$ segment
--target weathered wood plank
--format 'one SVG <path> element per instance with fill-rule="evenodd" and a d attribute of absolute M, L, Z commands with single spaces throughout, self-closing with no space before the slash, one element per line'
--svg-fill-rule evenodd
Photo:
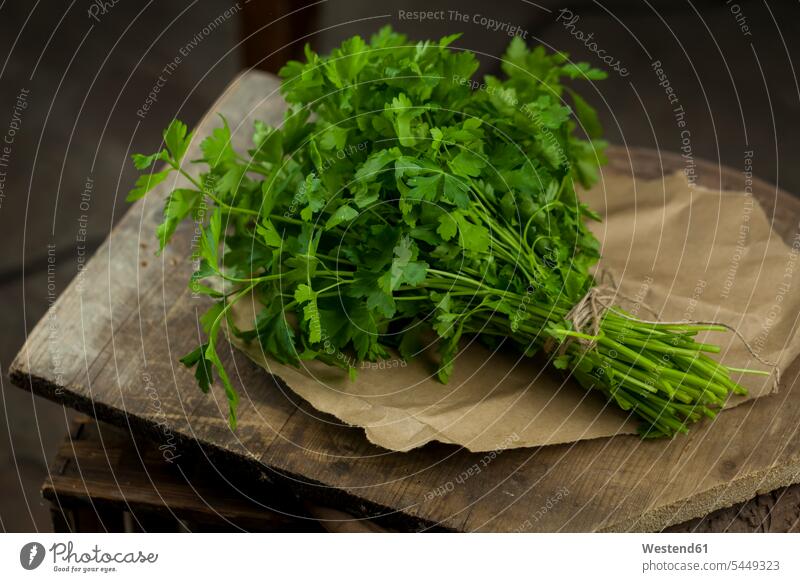
<path fill-rule="evenodd" d="M 268 531 L 322 531 L 321 527 L 303 509 L 288 501 L 261 496 L 217 474 L 214 467 L 196 453 L 184 463 L 175 463 L 165 458 L 162 450 L 148 442 L 135 442 L 126 431 L 97 423 L 86 417 L 80 419 L 58 451 L 51 474 L 42 487 L 42 496 L 53 504 L 54 510 L 79 508 L 91 514 L 97 512 L 95 519 L 101 520 L 115 508 L 117 515 L 127 510 L 136 529 L 146 529 L 151 515 L 158 514 L 164 523 L 172 523 L 176 529 L 178 520 L 189 521 L 192 526 L 210 524 L 227 530 Z"/>
<path fill-rule="evenodd" d="M 315 411 L 231 348 L 224 357 L 242 394 L 239 431 L 232 433 L 226 425 L 226 405 L 219 389 L 205 396 L 196 389 L 192 375 L 175 361 L 196 344 L 199 335 L 197 321 L 204 301 L 192 298 L 186 285 L 190 272 L 192 225 L 182 225 L 175 244 L 159 257 L 153 257 L 153 232 L 161 211 L 158 194 L 134 205 L 86 268 L 82 289 L 74 282 L 54 306 L 51 320 L 57 323 L 60 342 L 52 343 L 47 318 L 36 327 L 10 370 L 13 382 L 107 421 L 146 433 L 157 442 L 171 436 L 182 442 L 197 441 L 211 457 L 264 476 L 310 498 L 361 516 L 382 516 L 385 523 L 405 528 L 516 531 L 655 530 L 699 516 L 798 480 L 800 469 L 800 404 L 795 381 L 800 368 L 796 362 L 785 376 L 781 392 L 722 413 L 716 421 L 694 429 L 689 437 L 666 441 L 643 442 L 634 437 L 619 437 L 559 446 L 505 451 L 496 455 L 470 454 L 455 447 L 433 444 L 409 453 L 392 453 L 369 444 L 360 431 Z M 275 93 L 277 82 L 266 74 L 250 73 L 238 79 L 213 108 L 226 116 L 240 145 L 247 141 L 253 117 L 278 122 L 285 107 Z M 632 173 L 644 179 L 683 167 L 676 155 L 612 148 L 608 171 Z M 760 181 L 754 181 L 754 193 L 773 218 L 777 232 L 789 241 L 797 230 L 800 202 Z M 743 189 L 742 174 L 707 163 L 697 163 L 701 184 Z M 190 157 L 197 153 L 197 143 L 218 122 L 214 113 L 202 120 Z M 53 370 L 49 355 L 55 346 L 62 353 L 62 370 Z"/>

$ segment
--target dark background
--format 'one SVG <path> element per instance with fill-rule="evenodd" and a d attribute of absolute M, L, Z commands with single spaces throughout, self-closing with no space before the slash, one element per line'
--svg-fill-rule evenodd
<path fill-rule="evenodd" d="M 510 37 L 474 23 L 450 20 L 422 22 L 399 19 L 399 11 L 455 9 L 471 16 L 477 14 L 522 27 L 529 43 L 539 42 L 600 66 L 599 60 L 558 21 L 559 10 L 568 9 L 579 18 L 573 28 L 592 34 L 599 47 L 622 62 L 631 74 L 624 78 L 612 72 L 606 81 L 584 88 L 585 96 L 598 107 L 611 143 L 678 151 L 682 142 L 663 90 L 650 65 L 659 59 L 684 107 L 694 155 L 742 170 L 745 150 L 754 151 L 753 173 L 793 193 L 800 193 L 800 166 L 797 162 L 800 92 L 793 62 L 800 52 L 795 32 L 800 13 L 800 3 L 740 0 L 736 2 L 636 1 L 530 2 L 526 0 L 406 1 L 331 0 L 311 6 L 289 0 L 197 0 L 193 2 L 106 2 L 105 14 L 93 1 L 28 2 L 0 1 L 0 139 L 6 135 L 20 91 L 29 91 L 10 156 L 0 214 L 3 251 L 0 255 L 0 398 L 0 531 L 49 530 L 48 509 L 37 493 L 54 452 L 66 431 L 71 412 L 10 386 L 5 372 L 28 333 L 46 312 L 53 295 L 61 292 L 76 274 L 79 219 L 85 213 L 89 248 L 97 248 L 126 208 L 124 197 L 135 177 L 128 155 L 158 149 L 161 129 L 175 116 L 193 126 L 240 70 L 253 66 L 273 71 L 307 43 L 324 52 L 352 34 L 368 35 L 389 22 L 415 39 L 434 38 L 460 31 L 465 34 L 456 45 L 482 54 L 483 72 L 493 72 Z M 191 48 L 158 94 L 158 99 L 143 120 L 136 115 L 165 65 L 214 22 L 213 29 Z M 89 210 L 79 207 L 87 179 L 94 181 Z M 48 245 L 53 245 L 55 259 L 48 274 Z M 231 8 L 232 16 L 218 19 Z"/>

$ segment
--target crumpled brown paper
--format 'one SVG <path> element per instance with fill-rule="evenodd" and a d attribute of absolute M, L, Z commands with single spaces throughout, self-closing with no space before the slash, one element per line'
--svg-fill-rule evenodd
<path fill-rule="evenodd" d="M 652 319 L 650 308 L 663 320 L 714 320 L 735 326 L 763 359 L 777 361 L 783 371 L 800 352 L 800 339 L 795 321 L 800 310 L 800 292 L 796 292 L 799 242 L 790 249 L 771 228 L 763 211 L 751 195 L 690 187 L 682 173 L 651 181 L 638 181 L 606 172 L 601 183 L 581 198 L 605 219 L 591 227 L 602 244 L 603 258 L 597 270 L 610 273 L 627 299 L 617 302 L 643 319 Z M 359 370 L 357 380 L 351 381 L 345 372 L 318 362 L 305 362 L 301 370 L 266 359 L 257 344 L 233 340 L 253 361 L 275 375 L 318 410 L 329 413 L 348 424 L 363 427 L 370 442 L 392 450 L 406 451 L 433 441 L 456 444 L 475 452 L 554 444 L 635 432 L 636 422 L 597 393 L 588 392 L 547 366 L 544 357 L 531 359 L 515 353 L 493 353 L 474 342 L 465 345 L 456 362 L 455 371 L 448 385 L 441 384 L 432 375 L 436 366 L 423 358 L 408 363 L 394 359 Z M 715 333 L 707 340 L 722 346 L 721 360 L 732 366 L 765 369 L 731 333 Z M 773 378 L 743 376 L 741 380 L 750 390 L 749 396 L 732 398 L 728 406 L 773 392 Z M 260 306 L 253 300 L 240 302 L 232 312 L 239 328 L 249 329 Z"/>

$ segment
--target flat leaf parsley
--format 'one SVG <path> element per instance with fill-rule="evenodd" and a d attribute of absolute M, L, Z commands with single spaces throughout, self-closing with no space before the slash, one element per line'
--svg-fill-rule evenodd
<path fill-rule="evenodd" d="M 190 183 L 168 194 L 157 236 L 161 248 L 168 244 L 181 220 L 201 222 L 200 263 L 191 284 L 216 302 L 201 321 L 208 340 L 180 361 L 195 369 L 199 386 L 207 391 L 217 377 L 224 387 L 234 427 L 238 397 L 218 354 L 219 333 L 236 301 L 253 294 L 263 305 L 251 331 L 232 330 L 279 362 L 296 365 L 312 358 L 353 371 L 355 361 L 386 358 L 392 348 L 411 359 L 431 339 L 439 354 L 438 378 L 445 383 L 454 369 L 461 339 L 469 335 L 492 347 L 500 345 L 531 355 L 545 348 L 556 367 L 641 419 L 644 436 L 674 435 L 703 416 L 713 417 L 731 392 L 744 391 L 730 379 L 730 371 L 706 355 L 716 347 L 694 342 L 693 335 L 712 326 L 654 324 L 636 320 L 617 307 L 606 310 L 596 332 L 575 328 L 569 312 L 596 284 L 589 271 L 599 257 L 599 244 L 585 223 L 599 218 L 579 200 L 575 186 L 595 183 L 605 147 L 596 111 L 572 88 L 573 83 L 601 81 L 606 73 L 514 38 L 502 61 L 503 77 L 486 76 L 481 84 L 471 81 L 479 65 L 474 53 L 451 48 L 457 34 L 435 42 L 412 42 L 386 27 L 366 42 L 356 35 L 324 58 L 306 47 L 305 62 L 289 62 L 280 72 L 283 94 L 290 107 L 278 128 L 256 122 L 251 149 L 236 152 L 226 120 L 200 143 L 201 159 L 184 160 L 193 135 L 177 120 L 164 131 L 164 149 L 150 156 L 134 155 L 135 166 L 143 171 L 128 199 L 138 200 L 176 171 Z"/>

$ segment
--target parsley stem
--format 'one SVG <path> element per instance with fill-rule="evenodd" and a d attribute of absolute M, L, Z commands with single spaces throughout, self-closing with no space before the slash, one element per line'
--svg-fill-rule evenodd
<path fill-rule="evenodd" d="M 244 208 L 232 206 L 224 202 L 217 197 L 209 190 L 205 188 L 195 179 L 178 165 L 173 163 L 173 167 L 179 171 L 179 173 L 189 180 L 199 191 L 210 198 L 216 205 L 230 213 L 235 213 L 259 216 L 259 212 Z"/>

